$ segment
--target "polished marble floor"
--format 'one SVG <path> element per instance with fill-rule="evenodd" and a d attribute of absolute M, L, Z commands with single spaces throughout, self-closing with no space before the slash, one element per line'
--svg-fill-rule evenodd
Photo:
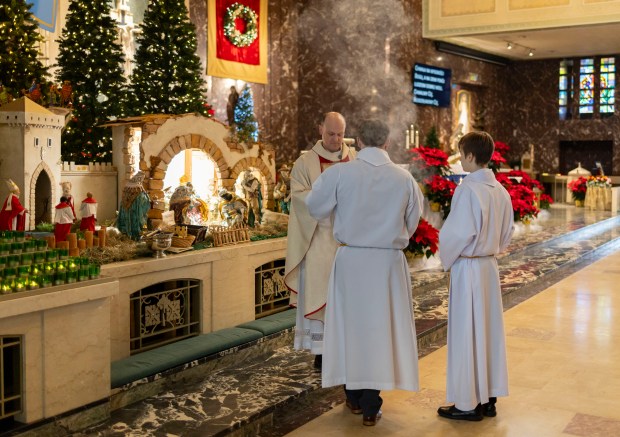
<path fill-rule="evenodd" d="M 312 369 L 312 355 L 284 346 L 258 359 L 239 362 L 210 374 L 198 382 L 179 384 L 160 394 L 112 412 L 111 419 L 78 435 L 87 436 L 202 436 L 225 435 L 232 432 L 238 435 L 280 436 L 298 428 L 300 435 L 364 433 L 371 435 L 445 435 L 469 431 L 458 423 L 438 424 L 434 409 L 443 402 L 445 355 L 444 349 L 447 309 L 447 276 L 437 263 L 427 262 L 422 267 L 412 262 L 411 267 L 417 332 L 420 343 L 423 390 L 417 394 L 394 392 L 386 394 L 385 419 L 375 429 L 364 428 L 355 418 L 343 414 L 341 389 L 320 390 L 320 373 Z M 553 284 L 605 256 L 620 251 L 620 216 L 612 216 L 609 212 L 589 211 L 559 204 L 528 227 L 519 226 L 509 249 L 499 260 L 505 307 L 517 310 L 531 304 L 528 299 Z M 554 299 L 541 305 L 552 312 L 552 316 L 539 316 L 536 309 L 532 310 L 534 322 L 524 321 L 522 325 L 509 325 L 507 330 L 510 341 L 519 345 L 516 351 L 510 351 L 511 366 L 520 365 L 511 372 L 511 379 L 522 375 L 524 387 L 514 384 L 513 395 L 525 390 L 527 396 L 532 396 L 532 405 L 518 403 L 496 422 L 487 421 L 481 425 L 488 427 L 468 435 L 503 435 L 503 418 L 522 415 L 525 423 L 532 417 L 533 425 L 544 423 L 546 413 L 562 402 L 557 395 L 545 403 L 544 392 L 535 396 L 532 390 L 545 386 L 547 376 L 556 367 L 565 368 L 567 363 L 595 360 L 598 356 L 589 354 L 565 359 L 555 350 L 556 342 L 575 331 L 575 325 L 560 326 L 558 321 L 572 322 L 574 317 Z M 576 410 L 565 425 L 570 431 L 599 416 L 613 421 L 614 417 L 585 409 Z M 410 410 L 426 420 L 416 432 L 408 414 Z M 588 300 L 599 319 L 603 309 L 613 312 L 613 308 Z M 580 378 L 601 376 L 573 370 L 572 386 Z M 560 321 L 550 320 L 552 327 L 539 327 L 538 322 L 557 316 Z M 504 435 L 534 436 L 546 435 L 528 432 Z M 609 387 L 619 386 L 617 374 Z M 611 336 L 604 327 L 598 334 Z M 532 348 L 544 341 L 539 352 Z M 608 277 L 594 272 L 597 279 Z M 443 431 L 432 434 L 439 425 Z M 568 295 L 582 296 L 573 290 Z M 505 403 L 516 402 L 513 396 Z M 311 420 L 328 411 L 316 421 Z M 618 276 L 610 278 L 612 285 Z M 549 352 L 550 362 L 544 352 Z"/>
<path fill-rule="evenodd" d="M 342 404 L 290 433 L 290 437 L 321 436 L 442 436 L 544 437 L 549 436 L 609 437 L 620 436 L 620 288 L 620 250 L 614 252 L 582 269 L 505 312 L 509 372 L 510 396 L 499 399 L 497 418 L 486 418 L 481 422 L 457 422 L 439 418 L 436 413 L 437 407 L 445 403 L 446 346 L 441 348 L 420 359 L 420 392 L 391 391 L 382 393 L 384 400 L 383 417 L 376 427 L 363 427 L 360 416 L 353 415 Z"/>

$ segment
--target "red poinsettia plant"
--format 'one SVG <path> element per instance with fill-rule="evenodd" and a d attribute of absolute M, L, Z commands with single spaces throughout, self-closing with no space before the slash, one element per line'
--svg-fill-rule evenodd
<path fill-rule="evenodd" d="M 505 158 L 499 153 L 496 151 L 494 151 L 488 164 L 488 167 L 494 171 L 494 173 L 498 171 L 502 164 L 506 164 L 507 162 Z"/>
<path fill-rule="evenodd" d="M 520 178 L 520 184 L 524 185 L 532 189 L 537 187 L 540 191 L 544 191 L 543 185 L 537 180 L 530 177 L 528 173 L 518 170 L 513 170 L 507 173 L 508 178 Z"/>
<path fill-rule="evenodd" d="M 443 212 L 443 217 L 446 218 L 450 210 L 451 201 L 457 186 L 454 182 L 439 175 L 434 175 L 424 180 L 424 191 L 426 196 L 430 202 L 434 202 L 440 205 L 440 207 Z"/>
<path fill-rule="evenodd" d="M 411 162 L 421 169 L 430 170 L 434 173 L 442 175 L 449 173 L 448 155 L 440 149 L 420 146 L 422 147 L 413 148 L 408 151 L 412 154 Z"/>
<path fill-rule="evenodd" d="M 568 188 L 572 193 L 573 199 L 577 201 L 584 201 L 585 199 L 587 188 L 587 178 L 582 176 L 577 179 L 573 180 L 568 183 Z"/>
<path fill-rule="evenodd" d="M 511 178 L 508 173 L 496 173 L 496 178 L 500 184 L 506 188 L 511 198 L 515 221 L 520 221 L 527 223 L 538 215 L 539 211 L 536 205 L 536 195 L 532 188 L 522 183 L 516 182 L 515 178 Z"/>
<path fill-rule="evenodd" d="M 554 203 L 554 202 L 551 196 L 547 194 L 543 193 L 540 197 L 539 204 L 541 209 L 549 209 L 551 204 Z"/>
<path fill-rule="evenodd" d="M 410 239 L 409 244 L 405 250 L 410 252 L 414 255 L 425 256 L 429 258 L 437 252 L 439 240 L 439 231 L 425 220 L 421 218 L 418 224 L 416 231 Z"/>
<path fill-rule="evenodd" d="M 510 147 L 505 143 L 498 141 L 494 141 L 494 146 L 495 152 L 499 153 L 501 156 L 505 158 L 507 153 L 510 149 Z"/>

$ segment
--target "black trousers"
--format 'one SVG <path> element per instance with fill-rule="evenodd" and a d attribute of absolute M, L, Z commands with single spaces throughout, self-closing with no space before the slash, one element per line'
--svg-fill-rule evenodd
<path fill-rule="evenodd" d="M 379 396 L 380 392 L 379 390 L 370 389 L 348 390 L 344 385 L 344 390 L 348 400 L 352 405 L 361 407 L 364 416 L 375 416 L 379 411 L 383 402 L 382 398 Z"/>

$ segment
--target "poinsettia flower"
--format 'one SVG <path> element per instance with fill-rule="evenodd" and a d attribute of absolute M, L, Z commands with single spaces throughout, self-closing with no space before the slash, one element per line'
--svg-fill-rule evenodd
<path fill-rule="evenodd" d="M 410 239 L 407 250 L 415 254 L 429 257 L 436 253 L 438 249 L 439 235 L 439 231 L 425 220 L 421 218 L 414 234 Z"/>
<path fill-rule="evenodd" d="M 495 151 L 501 155 L 503 157 L 505 157 L 506 153 L 510 150 L 510 147 L 505 143 L 499 141 L 495 141 L 494 143 L 494 147 Z"/>

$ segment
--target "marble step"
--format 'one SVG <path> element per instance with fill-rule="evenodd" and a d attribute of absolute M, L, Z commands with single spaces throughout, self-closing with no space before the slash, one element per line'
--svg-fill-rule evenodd
<path fill-rule="evenodd" d="M 289 344 L 262 355 L 244 360 L 238 360 L 219 370 L 215 369 L 201 380 L 183 382 L 179 380 L 158 395 L 112 412 L 111 419 L 76 436 L 152 436 L 167 435 L 190 436 L 281 436 L 344 401 L 342 388 L 320 389 L 320 373 L 313 368 L 311 354 L 293 350 Z M 513 252 L 499 260 L 503 291 L 507 299 L 507 306 L 513 305 L 612 251 L 620 249 L 620 218 L 599 217 L 600 222 L 583 220 L 567 221 L 562 225 L 547 227 L 545 241 L 538 236 L 528 236 L 523 239 L 515 239 Z M 434 279 L 434 286 L 413 287 L 413 292 L 416 303 L 416 321 L 421 357 L 445 342 L 445 328 L 447 312 L 447 285 L 444 278 Z"/>

